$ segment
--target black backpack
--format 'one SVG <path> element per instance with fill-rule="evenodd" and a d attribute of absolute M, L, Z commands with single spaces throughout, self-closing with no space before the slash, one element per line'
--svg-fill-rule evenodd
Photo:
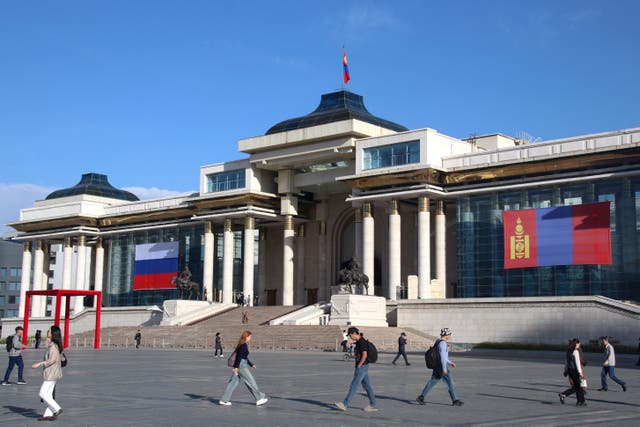
<path fill-rule="evenodd" d="M 377 349 L 373 343 L 367 340 L 368 347 L 367 356 L 367 362 L 370 363 L 376 363 L 378 359 L 378 353 Z"/>
<path fill-rule="evenodd" d="M 6 348 L 7 352 L 10 352 L 13 348 L 13 335 L 11 335 L 6 338 Z"/>
<path fill-rule="evenodd" d="M 425 361 L 427 369 L 437 369 L 441 368 L 441 364 L 439 348 L 440 339 L 437 339 L 434 343 L 425 353 Z"/>

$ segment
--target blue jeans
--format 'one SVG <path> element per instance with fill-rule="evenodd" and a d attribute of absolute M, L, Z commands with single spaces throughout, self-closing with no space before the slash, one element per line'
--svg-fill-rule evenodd
<path fill-rule="evenodd" d="M 447 384 L 450 397 L 454 401 L 458 400 L 455 390 L 453 381 L 450 373 L 440 375 L 439 377 L 434 371 L 431 378 L 426 385 L 422 392 L 422 396 L 425 397 L 428 393 L 438 382 L 443 381 Z"/>
<path fill-rule="evenodd" d="M 369 366 L 370 365 L 366 364 L 361 367 L 355 369 L 354 376 L 350 386 L 350 389 L 346 397 L 343 402 L 347 407 L 359 388 L 360 384 L 362 384 L 368 396 L 371 406 L 376 406 L 376 400 L 375 395 L 370 383 L 369 374 Z"/>
<path fill-rule="evenodd" d="M 18 365 L 18 377 L 19 381 L 23 381 L 24 379 L 23 375 L 24 367 L 22 355 L 16 356 L 9 356 L 9 364 L 5 373 L 4 381 L 7 382 L 15 365 Z"/>
<path fill-rule="evenodd" d="M 616 377 L 615 372 L 615 366 L 603 366 L 601 373 L 601 385 L 604 390 L 608 389 L 608 384 L 607 386 L 606 378 L 607 374 L 609 375 L 612 380 L 620 385 L 625 385 L 625 382 Z"/>

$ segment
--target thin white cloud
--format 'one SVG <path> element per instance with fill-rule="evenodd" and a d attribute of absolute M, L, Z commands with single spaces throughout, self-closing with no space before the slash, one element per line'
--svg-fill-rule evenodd
<path fill-rule="evenodd" d="M 36 201 L 42 199 L 58 188 L 49 187 L 26 183 L 10 184 L 0 182 L 0 235 L 5 237 L 10 234 L 16 231 L 12 228 L 5 225 L 8 223 L 20 220 L 20 210 L 32 207 Z M 148 188 L 142 187 L 130 187 L 125 189 L 133 193 L 142 200 L 169 197 L 184 194 L 184 192 L 157 188 L 155 187 Z"/>
<path fill-rule="evenodd" d="M 55 188 L 25 183 L 16 184 L 0 183 L 0 199 L 2 202 L 0 206 L 0 235 L 16 231 L 12 228 L 4 225 L 9 222 L 19 221 L 20 209 L 32 207 L 35 201 L 43 199 L 50 193 L 55 190 Z"/>

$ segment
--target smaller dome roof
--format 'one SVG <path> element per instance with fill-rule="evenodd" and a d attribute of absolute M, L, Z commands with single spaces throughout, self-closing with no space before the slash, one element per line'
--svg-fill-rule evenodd
<path fill-rule="evenodd" d="M 408 131 L 407 128 L 401 125 L 372 115 L 367 109 L 364 104 L 362 96 L 346 90 L 338 91 L 322 95 L 320 105 L 310 114 L 281 122 L 270 128 L 265 135 L 283 132 L 325 124 L 352 119 L 356 119 L 398 132 Z"/>
<path fill-rule="evenodd" d="M 135 195 L 127 191 L 115 188 L 109 183 L 106 175 L 94 173 L 83 174 L 79 183 L 72 187 L 55 191 L 49 194 L 45 199 L 48 200 L 77 195 L 81 195 L 85 194 L 114 199 L 130 201 L 137 201 L 140 199 Z"/>

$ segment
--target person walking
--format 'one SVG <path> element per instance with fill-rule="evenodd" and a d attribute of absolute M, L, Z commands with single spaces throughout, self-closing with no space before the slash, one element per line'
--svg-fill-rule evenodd
<path fill-rule="evenodd" d="M 407 340 L 406 333 L 402 332 L 398 339 L 398 352 L 396 356 L 392 362 L 393 365 L 395 365 L 398 358 L 401 356 L 403 357 L 405 362 L 406 366 L 410 366 L 410 362 L 409 364 L 407 357 L 405 350 L 405 348 Z"/>
<path fill-rule="evenodd" d="M 568 376 L 571 387 L 558 395 L 561 403 L 565 404 L 565 398 L 571 394 L 576 393 L 577 401 L 577 406 L 586 406 L 584 392 L 581 386 L 581 381 L 584 377 L 584 372 L 582 368 L 582 364 L 580 358 L 580 353 L 577 347 L 579 340 L 574 338 L 569 341 L 569 346 L 565 356 L 565 363 L 564 376 Z"/>
<path fill-rule="evenodd" d="M 437 345 L 440 362 L 433 370 L 432 375 L 430 379 L 425 386 L 422 392 L 416 399 L 419 404 L 424 405 L 425 401 L 424 399 L 432 388 L 439 382 L 442 380 L 447 384 L 450 397 L 451 397 L 453 406 L 462 406 L 463 402 L 458 399 L 450 371 L 450 367 L 454 368 L 458 365 L 448 359 L 448 342 L 452 334 L 449 328 L 442 328 L 440 334 L 440 339 L 433 345 Z"/>
<path fill-rule="evenodd" d="M 134 339 L 136 343 L 136 349 L 138 349 L 140 345 L 141 339 L 141 334 L 140 329 L 138 329 L 136 335 L 135 333 Z"/>
<path fill-rule="evenodd" d="M 9 379 L 15 365 L 18 365 L 18 379 L 17 384 L 23 385 L 27 383 L 24 379 L 24 365 L 22 355 L 22 347 L 23 349 L 22 339 L 24 331 L 22 326 L 17 326 L 15 329 L 15 334 L 7 338 L 7 340 L 11 340 L 9 354 L 9 363 L 5 373 L 4 379 L 0 385 L 10 385 Z"/>
<path fill-rule="evenodd" d="M 610 342 L 610 337 L 603 336 L 601 339 L 602 344 L 604 347 L 604 360 L 602 364 L 601 379 L 601 388 L 597 391 L 608 391 L 608 387 L 606 379 L 607 374 L 615 382 L 619 384 L 622 388 L 625 393 L 627 389 L 626 383 L 618 378 L 615 374 L 615 367 L 616 363 L 615 352 L 614 348 Z"/>
<path fill-rule="evenodd" d="M 59 404 L 54 400 L 53 394 L 56 384 L 62 377 L 62 368 L 61 366 L 63 346 L 60 328 L 54 325 L 47 332 L 47 337 L 49 341 L 44 361 L 34 363 L 32 366 L 33 370 L 44 366 L 43 375 L 43 382 L 39 394 L 40 397 L 47 406 L 43 416 L 37 419 L 40 421 L 54 421 L 63 411 Z"/>
<path fill-rule="evenodd" d="M 355 367 L 354 376 L 347 395 L 342 402 L 335 402 L 335 406 L 342 411 L 346 411 L 350 402 L 356 393 L 361 384 L 365 390 L 369 399 L 370 404 L 363 408 L 364 411 L 371 412 L 378 411 L 375 394 L 372 388 L 369 376 L 369 363 L 367 359 L 369 349 L 367 340 L 365 340 L 359 330 L 355 327 L 350 327 L 347 332 L 348 336 L 355 342 Z"/>
<path fill-rule="evenodd" d="M 230 398 L 238 384 L 240 379 L 244 382 L 256 401 L 256 406 L 260 406 L 269 402 L 264 393 L 260 392 L 257 384 L 249 368 L 256 369 L 256 365 L 251 362 L 248 358 L 249 354 L 249 349 L 248 345 L 251 340 L 252 333 L 246 329 L 242 334 L 236 346 L 235 352 L 235 358 L 233 361 L 233 371 L 219 404 L 225 406 L 231 406 Z M 230 359 L 234 356 L 232 355 Z"/>
<path fill-rule="evenodd" d="M 38 329 L 35 334 L 35 347 L 37 350 L 40 346 L 41 338 L 41 330 Z"/>
<path fill-rule="evenodd" d="M 214 357 L 223 357 L 222 339 L 220 335 L 220 332 L 217 332 L 215 336 L 215 346 Z M 218 356 L 218 351 L 220 352 Z"/>
<path fill-rule="evenodd" d="M 348 352 L 347 351 L 348 335 L 345 329 L 342 332 L 342 336 L 343 338 L 341 342 L 342 351 L 344 352 Z"/>

